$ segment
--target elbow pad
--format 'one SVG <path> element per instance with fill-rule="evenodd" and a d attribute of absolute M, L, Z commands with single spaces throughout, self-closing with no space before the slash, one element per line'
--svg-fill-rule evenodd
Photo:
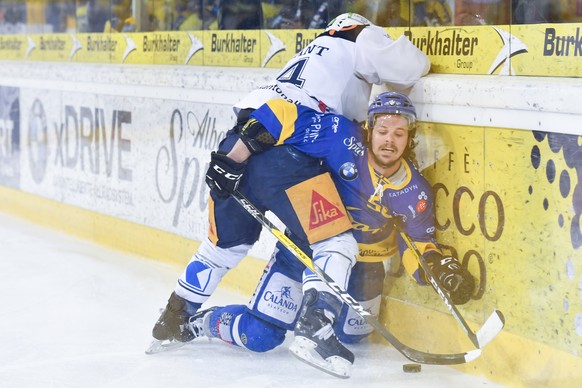
<path fill-rule="evenodd" d="M 258 120 L 251 118 L 241 130 L 240 137 L 241 140 L 247 147 L 252 154 L 256 154 L 265 151 L 275 145 L 276 140 Z"/>

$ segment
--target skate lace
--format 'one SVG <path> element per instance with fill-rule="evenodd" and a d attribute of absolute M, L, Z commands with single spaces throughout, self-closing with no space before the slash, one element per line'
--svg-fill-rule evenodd
<path fill-rule="evenodd" d="M 195 337 L 196 338 L 200 336 L 204 335 L 203 321 L 204 321 L 203 317 L 193 317 L 195 316 L 189 318 L 188 326 L 190 330 Z"/>
<path fill-rule="evenodd" d="M 323 340 L 326 340 L 330 338 L 334 333 L 332 325 L 328 323 L 316 332 L 314 333 L 314 337 L 317 337 Z"/>

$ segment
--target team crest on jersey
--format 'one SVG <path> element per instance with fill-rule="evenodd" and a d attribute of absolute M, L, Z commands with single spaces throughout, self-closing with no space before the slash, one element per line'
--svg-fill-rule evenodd
<path fill-rule="evenodd" d="M 418 213 L 422 213 L 426 210 L 428 206 L 427 201 L 428 197 L 424 191 L 422 191 L 418 196 L 419 201 L 417 202 L 416 206 L 416 210 Z"/>
<path fill-rule="evenodd" d="M 351 181 L 357 178 L 358 174 L 358 170 L 354 163 L 350 162 L 343 163 L 339 170 L 339 174 L 342 179 L 349 181 Z"/>

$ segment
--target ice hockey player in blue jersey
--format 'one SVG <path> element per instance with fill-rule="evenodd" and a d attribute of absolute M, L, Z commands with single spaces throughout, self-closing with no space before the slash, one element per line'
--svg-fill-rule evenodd
<path fill-rule="evenodd" d="M 456 304 L 466 303 L 474 290 L 474 278 L 456 259 L 443 254 L 434 236 L 434 201 L 430 185 L 413 164 L 416 112 L 408 97 L 399 93 L 387 92 L 376 96 L 369 108 L 365 128 L 343 116 L 321 112 L 279 99 L 268 102 L 252 113 L 251 119 L 242 132 L 242 136 L 228 156 L 239 162 L 260 157 L 273 146 L 291 146 L 310 156 L 323 160 L 329 171 L 352 221 L 353 232 L 359 246 L 358 262 L 353 268 L 347 286 L 348 293 L 374 314 L 378 314 L 385 273 L 383 262 L 398 250 L 406 271 L 421 285 L 427 283 L 415 256 L 399 238 L 396 228 L 397 223 L 413 240 Z M 340 377 L 349 377 L 353 355 L 342 343 L 357 342 L 373 330 L 331 293 L 318 288 L 310 289 L 314 275 L 303 268 L 291 254 L 279 246 L 266 268 L 256 291 L 248 305 L 233 305 L 200 311 L 189 320 L 194 336 L 216 337 L 254 351 L 270 350 L 283 342 L 286 330 L 294 330 L 295 338 L 290 348 L 295 355 L 314 366 Z M 229 183 L 215 174 L 216 182 L 228 192 Z M 302 303 L 296 298 L 302 286 L 305 293 Z"/>

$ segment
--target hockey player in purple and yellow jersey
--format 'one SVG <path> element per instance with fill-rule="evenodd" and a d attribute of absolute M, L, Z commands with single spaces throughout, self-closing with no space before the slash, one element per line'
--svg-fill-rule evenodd
<path fill-rule="evenodd" d="M 411 237 L 457 305 L 469 301 L 475 282 L 470 274 L 455 258 L 445 257 L 434 238 L 434 203 L 430 185 L 411 162 L 414 143 L 416 112 L 409 99 L 403 94 L 387 92 L 376 97 L 370 106 L 365 131 L 358 124 L 340 115 L 324 113 L 279 99 L 269 101 L 251 114 L 251 119 L 242 131 L 241 138 L 227 156 L 234 162 L 242 162 L 252 154 L 260 154 L 274 145 L 291 146 L 312 157 L 321 159 L 328 169 L 351 219 L 354 235 L 359 245 L 359 258 L 351 272 L 347 292 L 373 314 L 378 314 L 385 273 L 383 262 L 398 250 L 406 270 L 419 284 L 425 284 L 424 275 L 414 255 L 398 237 L 396 222 Z M 275 265 L 267 268 L 248 306 L 236 305 L 214 308 L 208 313 L 200 310 L 191 324 L 197 336 L 217 337 L 246 348 L 257 350 L 256 342 L 261 342 L 262 352 L 279 345 L 288 323 L 281 321 L 276 307 L 271 314 L 265 314 L 265 305 L 284 303 L 288 295 L 297 295 L 293 290 L 302 284 L 289 279 L 302 279 L 297 274 L 297 260 L 280 246 L 275 255 Z M 347 349 L 335 348 L 326 353 L 327 342 L 319 337 L 327 323 L 333 323 L 334 334 L 343 342 L 357 342 L 373 330 L 345 305 L 337 306 L 332 298 L 318 296 L 310 291 L 305 291 L 302 309 L 298 311 L 295 338 L 290 350 L 299 357 L 315 366 L 342 377 L 349 377 L 349 365 L 332 363 L 325 356 L 339 354 L 346 360 L 354 362 Z M 287 279 L 275 288 L 268 285 L 274 277 Z M 224 189 L 230 184 L 217 175 L 212 177 Z M 303 277 L 303 288 L 310 283 L 309 273 Z M 298 214 L 302 204 L 290 201 Z M 266 333 L 261 322 L 269 322 L 270 332 Z M 321 328 L 315 335 L 313 327 Z M 331 318 L 323 312 L 335 314 Z M 272 327 L 280 327 L 279 332 Z M 276 291 L 281 295 L 274 297 Z"/>
<path fill-rule="evenodd" d="M 269 131 L 278 145 L 283 144 L 291 145 L 310 156 L 322 159 L 329 170 L 344 204 L 351 216 L 354 236 L 359 244 L 359 261 L 368 262 L 383 261 L 397 251 L 395 221 L 398 217 L 405 230 L 417 244 L 422 252 L 438 251 L 434 236 L 434 207 L 430 185 L 415 167 L 409 158 L 414 146 L 415 122 L 415 110 L 406 96 L 398 93 L 383 93 L 376 98 L 370 109 L 367 124 L 368 130 L 363 132 L 359 125 L 342 116 L 318 113 L 308 108 L 288 103 L 282 100 L 272 100 L 250 115 Z M 400 248 L 406 269 L 418 281 L 422 282 L 417 261 L 403 244 Z"/>

